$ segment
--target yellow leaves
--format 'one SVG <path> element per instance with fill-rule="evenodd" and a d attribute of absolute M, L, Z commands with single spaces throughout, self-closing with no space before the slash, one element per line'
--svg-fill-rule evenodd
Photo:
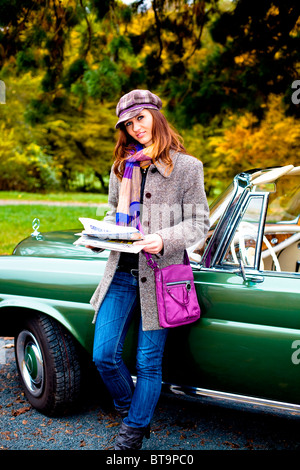
<path fill-rule="evenodd" d="M 237 173 L 253 168 L 283 165 L 290 163 L 299 166 L 300 156 L 300 122 L 292 116 L 286 116 L 282 96 L 271 95 L 266 103 L 262 108 L 265 115 L 261 121 L 249 111 L 240 115 L 236 114 L 228 114 L 220 124 L 220 120 L 212 121 L 209 127 L 205 127 L 199 124 L 188 130 L 182 132 L 186 149 L 191 154 L 200 159 L 204 164 L 206 188 L 211 197 L 216 197 L 232 180 Z"/>
<path fill-rule="evenodd" d="M 142 20 L 141 22 L 141 17 L 137 15 L 134 15 L 131 22 L 127 27 L 127 31 L 134 34 L 142 34 L 143 31 L 147 30 L 154 20 L 154 13 L 152 9 L 151 9 L 146 12 L 146 13 L 142 15 Z M 125 33 L 125 29 L 123 25 L 123 30 Z"/>
<path fill-rule="evenodd" d="M 293 30 L 290 31 L 290 36 L 293 37 L 297 37 L 298 33 L 299 35 L 300 27 L 300 15 L 299 17 L 293 29 Z"/>
<path fill-rule="evenodd" d="M 74 58 L 74 51 L 79 51 L 81 46 L 81 36 L 79 31 L 77 30 L 72 29 L 70 35 L 70 45 L 68 49 L 68 53 L 70 53 L 71 59 L 72 61 L 76 60 Z"/>
<path fill-rule="evenodd" d="M 252 130 L 252 126 L 255 124 L 256 120 L 250 113 L 246 113 L 238 119 L 235 125 L 234 125 L 228 129 L 225 129 L 223 135 L 213 136 L 209 139 L 208 148 L 213 152 L 213 157 L 218 160 L 224 160 L 224 163 L 229 162 L 234 163 L 244 158 L 249 146 L 249 140 Z"/>
<path fill-rule="evenodd" d="M 254 66 L 256 62 L 256 56 L 255 51 L 252 51 L 252 53 L 247 52 L 238 56 L 234 57 L 234 60 L 237 65 L 241 65 L 249 67 Z"/>
<path fill-rule="evenodd" d="M 50 121 L 48 122 L 47 127 L 53 131 L 63 130 L 64 129 L 66 130 L 70 128 L 70 124 L 67 122 L 61 119 L 55 119 L 57 120 Z"/>
<path fill-rule="evenodd" d="M 277 6 L 273 5 L 272 5 L 268 11 L 267 13 L 267 17 L 270 16 L 278 16 L 280 12 L 279 13 L 279 8 Z"/>
<path fill-rule="evenodd" d="M 214 159 L 221 160 L 230 168 L 230 165 L 235 165 L 240 169 L 245 170 L 250 167 L 269 166 L 284 164 L 288 161 L 295 164 L 300 158 L 300 123 L 292 117 L 286 117 L 284 113 L 284 108 L 281 97 L 271 95 L 265 111 L 265 115 L 259 125 L 257 118 L 250 113 L 246 113 L 240 117 L 236 116 L 232 126 L 224 130 L 224 135 L 210 138 L 209 145 Z"/>

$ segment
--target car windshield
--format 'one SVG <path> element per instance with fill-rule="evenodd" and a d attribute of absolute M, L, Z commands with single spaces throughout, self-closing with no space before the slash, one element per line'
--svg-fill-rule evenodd
<path fill-rule="evenodd" d="M 283 176 L 276 181 L 276 191 L 270 193 L 269 200 L 269 205 L 267 217 L 267 223 L 275 223 L 287 221 L 295 221 L 296 224 L 299 219 L 300 213 L 300 175 L 292 176 Z"/>
<path fill-rule="evenodd" d="M 214 201 L 210 207 L 210 225 L 211 229 L 215 228 L 220 218 L 223 214 L 228 205 L 231 200 L 236 189 L 236 185 L 232 182 L 226 190 Z"/>

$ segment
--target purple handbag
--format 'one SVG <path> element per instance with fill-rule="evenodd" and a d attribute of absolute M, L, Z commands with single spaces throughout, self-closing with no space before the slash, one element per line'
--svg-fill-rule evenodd
<path fill-rule="evenodd" d="M 161 327 L 166 328 L 181 326 L 194 322 L 200 318 L 200 308 L 197 297 L 192 269 L 189 262 L 188 254 L 185 249 L 184 254 L 184 264 L 175 264 L 162 268 L 158 266 L 149 253 L 143 252 L 147 259 L 147 263 L 150 268 L 154 270 L 159 321 Z"/>

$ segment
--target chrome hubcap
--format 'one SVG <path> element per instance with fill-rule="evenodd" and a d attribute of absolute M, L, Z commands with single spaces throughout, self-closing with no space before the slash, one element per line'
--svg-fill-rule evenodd
<path fill-rule="evenodd" d="M 16 347 L 19 368 L 25 384 L 30 393 L 36 397 L 40 396 L 43 392 L 44 380 L 44 367 L 42 354 L 38 342 L 32 333 L 26 330 L 23 330 L 18 337 Z"/>

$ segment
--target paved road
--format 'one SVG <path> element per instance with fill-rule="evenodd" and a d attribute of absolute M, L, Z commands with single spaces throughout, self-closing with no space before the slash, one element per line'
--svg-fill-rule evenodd
<path fill-rule="evenodd" d="M 153 419 L 151 438 L 145 441 L 143 449 L 154 451 L 165 450 L 186 453 L 191 450 L 300 450 L 300 418 L 270 415 L 208 404 L 199 403 L 194 400 L 162 394 Z M 112 409 L 110 400 L 100 401 L 100 389 L 89 384 L 95 391 L 70 415 L 57 418 L 50 418 L 42 415 L 32 408 L 26 400 L 18 379 L 14 358 L 13 339 L 0 337 L 0 449 L 7 450 L 112 450 L 114 441 L 120 421 Z"/>

